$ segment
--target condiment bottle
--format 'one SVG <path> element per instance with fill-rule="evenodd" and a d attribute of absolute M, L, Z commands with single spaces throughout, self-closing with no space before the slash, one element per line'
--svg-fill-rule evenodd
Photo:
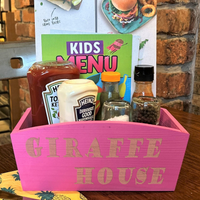
<path fill-rule="evenodd" d="M 119 90 L 118 85 L 120 81 L 120 73 L 118 72 L 102 72 L 101 77 L 101 81 L 102 79 L 103 85 L 102 92 L 100 96 L 100 108 L 97 114 L 96 118 L 99 120 L 101 120 L 102 107 L 104 102 L 110 99 L 120 99 Z"/>
<path fill-rule="evenodd" d="M 60 85 L 64 80 L 71 79 L 78 79 L 80 75 L 79 69 L 75 65 L 75 64 L 69 61 L 42 61 L 34 63 L 27 73 L 28 82 L 29 82 L 30 95 L 31 99 L 32 119 L 32 126 L 35 126 L 49 124 L 59 123 L 59 110 L 58 103 L 57 90 Z"/>
<path fill-rule="evenodd" d="M 60 122 L 81 121 L 90 121 L 95 120 L 95 106 L 98 89 L 97 85 L 91 80 L 85 79 L 75 79 L 73 80 L 67 80 L 62 83 L 58 89 L 59 110 L 60 114 Z"/>
<path fill-rule="evenodd" d="M 153 96 L 152 88 L 152 84 L 154 79 L 154 67 L 151 65 L 138 65 L 136 66 L 135 67 L 134 75 L 135 85 L 135 90 L 132 97 L 145 96 Z"/>

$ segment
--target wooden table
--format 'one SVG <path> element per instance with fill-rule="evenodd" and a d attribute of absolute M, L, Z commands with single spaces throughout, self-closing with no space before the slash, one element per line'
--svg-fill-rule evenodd
<path fill-rule="evenodd" d="M 110 199 L 113 200 L 140 200 L 144 199 L 153 200 L 200 200 L 200 116 L 195 115 L 188 113 L 172 109 L 168 109 L 171 113 L 179 122 L 190 134 L 190 136 L 186 152 L 181 170 L 178 181 L 176 189 L 174 192 L 113 192 L 80 192 L 83 194 L 89 199 L 95 200 L 99 199 L 106 200 Z M 17 169 L 13 152 L 11 144 L 0 146 L 0 173 L 8 172 Z"/>

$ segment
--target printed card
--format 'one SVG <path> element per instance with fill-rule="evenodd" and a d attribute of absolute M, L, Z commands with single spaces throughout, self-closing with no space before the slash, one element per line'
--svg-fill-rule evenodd
<path fill-rule="evenodd" d="M 67 60 L 71 61 L 76 64 L 80 71 L 80 78 L 85 78 L 93 80 L 99 88 L 100 93 L 102 89 L 101 73 L 105 71 L 118 71 L 121 75 L 121 79 L 119 84 L 120 92 L 121 99 L 128 101 L 130 101 L 132 95 L 131 92 L 132 72 L 133 74 L 132 67 L 138 62 L 139 44 L 140 38 L 137 36 L 132 36 L 132 34 L 82 34 L 43 34 L 42 37 L 42 60 Z"/>

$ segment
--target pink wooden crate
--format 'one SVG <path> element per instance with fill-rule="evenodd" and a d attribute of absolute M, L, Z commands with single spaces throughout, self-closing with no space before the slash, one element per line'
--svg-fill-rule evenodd
<path fill-rule="evenodd" d="M 62 123 L 37 127 L 31 127 L 31 109 L 29 108 L 24 114 L 19 122 L 11 134 L 12 143 L 19 172 L 23 189 L 27 191 L 45 190 L 64 191 L 75 191 L 73 190 L 85 191 L 171 191 L 175 190 L 176 185 L 187 145 L 189 134 L 166 109 L 161 109 L 161 117 L 159 126 L 129 122 L 107 122 L 103 121 Z"/>

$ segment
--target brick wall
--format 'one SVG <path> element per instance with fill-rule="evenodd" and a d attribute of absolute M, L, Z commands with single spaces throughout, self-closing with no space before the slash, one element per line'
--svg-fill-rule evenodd
<path fill-rule="evenodd" d="M 27 78 L 22 78 L 18 79 L 18 81 L 20 90 L 19 88 L 19 94 L 20 100 L 19 105 L 23 115 L 24 111 L 25 112 L 28 107 L 30 107 L 31 103 L 30 100 L 30 96 L 28 83 Z"/>
<path fill-rule="evenodd" d="M 35 33 L 34 14 L 34 0 L 12 0 L 12 10 L 14 13 L 16 23 L 15 27 L 16 33 L 18 37 L 17 40 L 21 41 L 24 40 L 34 40 L 35 38 Z M 27 78 L 19 78 L 18 81 L 20 89 L 19 90 L 19 94 L 20 100 L 19 104 L 22 114 L 23 114 L 26 109 L 31 106 L 30 101 L 30 96 L 29 91 Z"/>
<path fill-rule="evenodd" d="M 194 112 L 193 105 L 194 102 L 193 91 L 195 92 L 194 85 L 195 68 L 196 50 L 198 35 L 198 18 L 199 14 L 198 5 L 198 0 L 158 0 L 157 21 L 157 97 L 161 98 L 163 105 L 171 107 L 189 112 Z"/>
<path fill-rule="evenodd" d="M 17 36 L 18 36 L 17 40 L 32 40 L 35 38 L 35 34 L 34 17 L 34 0 L 15 0 L 15 11 L 14 9 L 15 21 L 17 22 L 15 26 Z"/>
<path fill-rule="evenodd" d="M 158 0 L 157 21 L 157 96 L 162 100 L 162 104 L 166 106 L 171 107 L 193 113 L 200 114 L 200 44 L 197 45 L 198 33 L 198 17 L 199 13 L 198 6 L 199 0 Z M 18 36 L 18 40 L 29 40 L 35 38 L 34 27 L 34 0 L 13 0 L 15 3 L 15 20 L 17 21 L 16 28 L 16 32 Z M 29 96 L 27 78 L 19 79 L 20 91 L 20 106 L 23 113 L 26 108 L 30 106 L 30 98 Z M 195 59 L 196 61 L 196 68 L 195 65 Z"/>
<path fill-rule="evenodd" d="M 199 26 L 198 41 L 199 41 L 197 45 L 196 59 L 194 73 L 194 83 L 193 92 L 192 103 L 192 107 L 191 112 L 195 114 L 200 114 L 200 24 Z"/>

